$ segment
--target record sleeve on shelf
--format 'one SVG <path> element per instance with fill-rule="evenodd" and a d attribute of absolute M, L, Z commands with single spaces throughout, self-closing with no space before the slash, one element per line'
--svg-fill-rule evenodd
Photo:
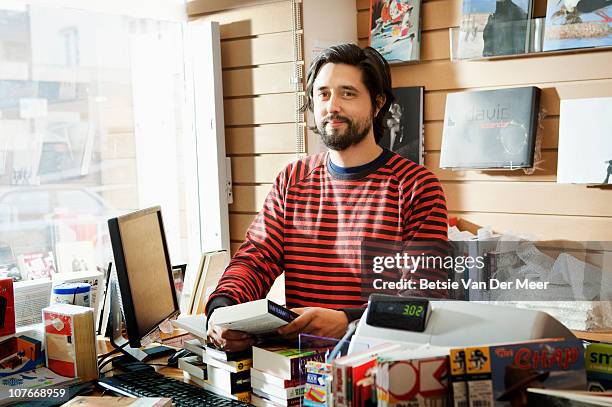
<path fill-rule="evenodd" d="M 440 168 L 459 169 L 516 169 L 533 167 L 535 146 L 538 124 L 540 89 L 536 87 L 515 88 L 452 93 L 447 96 L 440 162 Z"/>

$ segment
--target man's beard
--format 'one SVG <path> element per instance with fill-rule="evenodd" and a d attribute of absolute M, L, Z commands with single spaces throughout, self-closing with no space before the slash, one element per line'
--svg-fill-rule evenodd
<path fill-rule="evenodd" d="M 361 142 L 368 134 L 372 126 L 372 119 L 369 117 L 362 121 L 356 122 L 351 120 L 346 117 L 339 115 L 332 115 L 327 117 L 314 129 L 315 133 L 320 135 L 325 146 L 332 150 L 338 151 L 342 151 Z M 340 120 L 347 124 L 345 131 L 339 128 L 326 130 L 326 125 L 333 120 Z"/>

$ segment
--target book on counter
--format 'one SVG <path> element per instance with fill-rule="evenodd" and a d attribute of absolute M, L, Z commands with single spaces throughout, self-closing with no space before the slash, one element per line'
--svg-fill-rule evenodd
<path fill-rule="evenodd" d="M 557 390 L 534 388 L 528 388 L 527 393 L 528 405 L 542 407 L 579 407 L 602 406 L 612 406 L 612 393 L 591 392 L 583 391 Z"/>
<path fill-rule="evenodd" d="M 189 373 L 193 377 L 203 380 L 207 380 L 207 366 L 200 357 L 193 355 L 195 356 L 188 356 L 178 359 L 178 368 Z"/>
<path fill-rule="evenodd" d="M 249 371 L 234 373 L 229 372 L 223 369 L 207 365 L 206 372 L 207 370 L 207 377 L 204 381 L 228 394 L 235 394 L 251 391 L 251 379 Z"/>
<path fill-rule="evenodd" d="M 171 398 L 137 397 L 139 398 L 129 397 L 114 397 L 78 396 L 65 403 L 61 407 L 171 407 L 173 404 Z"/>
<path fill-rule="evenodd" d="M 324 361 L 327 352 L 315 350 L 302 350 L 280 346 L 263 347 L 253 346 L 253 368 L 285 380 L 305 379 L 305 364 L 309 361 Z"/>
<path fill-rule="evenodd" d="M 386 353 L 377 358 L 377 374 L 375 380 L 379 406 L 397 406 L 411 405 L 413 401 L 418 401 L 418 405 L 436 406 L 445 404 L 448 398 L 448 375 L 449 367 L 448 348 L 441 348 L 424 346 L 420 348 Z"/>
<path fill-rule="evenodd" d="M 241 392 L 237 393 L 230 393 L 214 385 L 210 384 L 208 380 L 203 380 L 198 378 L 191 375 L 187 372 L 183 371 L 183 377 L 203 388 L 218 395 L 234 400 L 240 401 L 246 403 L 250 403 L 251 395 L 250 388 L 246 391 Z"/>
<path fill-rule="evenodd" d="M 469 402 L 466 378 L 466 373 L 465 348 L 455 348 L 450 350 L 449 360 L 450 372 L 450 387 L 452 398 L 452 407 L 462 407 L 467 406 Z"/>
<path fill-rule="evenodd" d="M 10 335 L 16 333 L 15 312 L 13 282 L 12 278 L 9 277 L 5 278 L 0 278 L 0 337 Z"/>
<path fill-rule="evenodd" d="M 95 318 L 93 308 L 66 304 L 55 304 L 43 309 L 43 315 L 46 349 L 46 361 L 47 367 L 58 374 L 68 377 L 78 377 L 84 380 L 98 379 L 96 342 L 95 333 Z"/>
<path fill-rule="evenodd" d="M 334 387 L 334 406 L 343 407 L 352 405 L 353 384 L 364 378 L 367 370 L 376 367 L 376 357 L 385 353 L 400 349 L 402 345 L 389 343 L 374 346 L 363 352 L 351 355 L 340 357 L 334 360 L 332 364 L 332 371 Z"/>
<path fill-rule="evenodd" d="M 252 352 L 250 348 L 243 350 L 244 351 L 232 352 L 226 351 L 219 349 L 210 343 L 206 343 L 204 346 L 206 354 L 211 357 L 218 360 L 228 362 L 233 362 L 252 358 Z"/>
<path fill-rule="evenodd" d="M 276 387 L 283 388 L 289 388 L 298 386 L 304 384 L 305 380 L 302 378 L 296 378 L 292 380 L 287 380 L 256 369 L 251 367 L 251 376 L 252 380 L 256 380 L 263 383 L 272 385 Z"/>
<path fill-rule="evenodd" d="M 281 407 L 297 406 L 301 405 L 302 401 L 302 397 L 297 397 L 289 399 L 282 398 L 271 395 L 261 391 L 257 389 L 253 389 L 252 392 L 253 395 L 261 399 L 263 399 L 268 403 L 274 406 Z"/>
<path fill-rule="evenodd" d="M 57 374 L 45 367 L 40 367 L 33 370 L 14 374 L 14 375 L 2 377 L 0 381 L 0 405 L 4 405 L 3 401 L 10 397 L 10 389 L 27 389 L 46 388 L 50 387 L 57 388 L 74 383 L 79 379 L 62 376 Z"/>
<path fill-rule="evenodd" d="M 211 318 L 215 325 L 229 329 L 244 332 L 255 335 L 274 333 L 277 329 L 289 323 L 300 315 L 292 311 L 267 299 L 262 299 L 216 309 Z"/>
<path fill-rule="evenodd" d="M 612 392 L 612 344 L 606 343 L 592 343 L 587 346 L 585 358 L 586 371 L 589 391 L 598 392 Z"/>
<path fill-rule="evenodd" d="M 304 385 L 299 385 L 292 387 L 285 388 L 276 386 L 259 380 L 255 378 L 251 377 L 251 388 L 260 392 L 282 399 L 286 400 L 298 397 L 302 397 L 304 394 Z"/>
<path fill-rule="evenodd" d="M 581 390 L 586 389 L 586 378 L 584 360 L 584 349 L 581 341 L 576 339 L 570 340 L 557 339 L 537 340 L 512 344 L 469 347 L 465 347 L 466 367 L 469 401 L 470 405 L 510 406 L 515 404 L 517 400 L 524 400 L 528 397 L 526 392 L 528 387 L 535 387 L 553 389 Z"/>
<path fill-rule="evenodd" d="M 513 169 L 533 167 L 540 100 L 540 89 L 536 87 L 515 88 L 462 92 L 447 94 L 440 160 L 440 168 L 459 169 Z"/>
<path fill-rule="evenodd" d="M 295 407 L 302 406 L 301 398 L 292 399 L 286 403 L 283 404 L 282 400 L 274 399 L 266 395 L 258 395 L 254 392 L 251 396 L 251 404 L 256 407 Z"/>
<path fill-rule="evenodd" d="M 183 345 L 183 347 L 198 356 L 205 364 L 226 370 L 233 373 L 245 371 L 250 369 L 252 365 L 252 359 L 250 351 L 246 353 L 240 352 L 234 352 L 236 354 L 241 354 L 242 357 L 232 355 L 228 356 L 226 355 L 224 359 L 232 359 L 228 360 L 218 359 L 214 357 L 207 351 L 206 346 L 202 345 L 198 339 L 187 340 Z M 233 353 L 231 352 L 224 352 L 227 353 Z"/>
<path fill-rule="evenodd" d="M 333 401 L 332 384 L 332 364 L 320 362 L 311 361 L 306 363 L 306 368 L 307 378 L 304 391 L 304 406 L 309 407 L 324 407 L 332 405 Z"/>

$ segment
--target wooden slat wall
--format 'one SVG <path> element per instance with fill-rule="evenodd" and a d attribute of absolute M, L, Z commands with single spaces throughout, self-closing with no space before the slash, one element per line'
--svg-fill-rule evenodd
<path fill-rule="evenodd" d="M 461 0 L 423 0 L 421 58 L 419 63 L 392 66 L 393 86 L 425 86 L 425 133 L 426 165 L 435 172 L 442 182 L 446 193 L 450 215 L 459 217 L 478 226 L 491 225 L 494 230 L 528 233 L 546 239 L 591 240 L 610 240 L 612 236 L 612 190 L 589 189 L 583 186 L 556 184 L 556 174 L 560 100 L 564 98 L 612 96 L 612 51 L 597 50 L 580 53 L 488 61 L 472 61 L 450 62 L 448 27 L 458 26 L 461 13 Z M 516 171 L 466 171 L 456 172 L 439 169 L 439 160 L 446 95 L 451 92 L 467 90 L 522 86 L 536 85 L 543 90 L 541 105 L 546 114 L 543 124 L 542 162 L 535 174 L 529 175 Z M 365 46 L 368 42 L 369 0 L 357 0 L 357 19 L 360 45 Z M 544 16 L 546 7 L 546 0 L 536 0 L 535 16 Z"/>
<path fill-rule="evenodd" d="M 293 66 L 292 10 L 290 1 L 261 2 L 243 6 L 235 8 L 240 1 L 227 2 L 227 9 L 219 10 L 203 15 L 198 13 L 211 11 L 211 3 L 203 0 L 189 3 L 190 18 L 216 21 L 220 23 L 226 141 L 226 151 L 232 162 L 232 179 L 234 187 L 234 204 L 230 205 L 230 234 L 232 255 L 244 239 L 246 230 L 260 208 L 277 174 L 285 166 L 296 159 L 295 119 L 296 99 L 292 82 Z"/>

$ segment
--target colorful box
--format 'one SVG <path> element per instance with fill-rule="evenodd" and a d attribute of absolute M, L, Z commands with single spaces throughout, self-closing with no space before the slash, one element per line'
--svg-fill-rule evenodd
<path fill-rule="evenodd" d="M 0 337 L 15 334 L 15 314 L 14 301 L 13 282 L 12 278 L 0 278 Z"/>
<path fill-rule="evenodd" d="M 17 345 L 19 354 L 26 358 L 30 360 L 35 361 L 40 357 L 41 351 L 41 342 L 33 338 L 23 335 L 17 338 Z"/>
<path fill-rule="evenodd" d="M 602 343 L 593 343 L 587 346 L 585 359 L 588 388 L 589 391 L 604 392 L 612 392 L 612 344 Z"/>
<path fill-rule="evenodd" d="M 45 335 L 47 367 L 56 373 L 68 377 L 78 377 L 85 380 L 90 380 L 98 377 L 93 309 L 69 304 L 55 304 L 42 310 Z"/>

